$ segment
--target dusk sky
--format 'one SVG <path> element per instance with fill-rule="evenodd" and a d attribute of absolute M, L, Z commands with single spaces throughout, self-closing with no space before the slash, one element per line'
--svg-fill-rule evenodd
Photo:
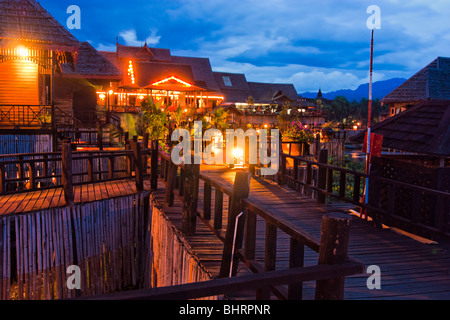
<path fill-rule="evenodd" d="M 68 5 L 78 5 L 81 9 L 81 30 L 69 30 L 79 41 L 87 41 L 98 50 L 115 51 L 116 36 L 120 44 L 140 46 L 147 42 L 149 46 L 170 49 L 173 55 L 209 57 L 214 71 L 244 73 L 248 81 L 265 82 L 293 83 L 299 92 L 316 91 L 320 88 L 325 92 L 341 89 L 355 89 L 358 85 L 368 82 L 370 49 L 370 31 L 365 23 L 370 16 L 366 11 L 369 5 L 378 5 L 381 10 L 381 29 L 375 31 L 374 81 L 399 77 L 408 78 L 439 56 L 450 57 L 450 0 L 387 0 L 383 1 L 349 0 L 182 0 L 57 0 L 40 0 L 41 5 L 65 26 L 69 16 L 66 12 Z"/>

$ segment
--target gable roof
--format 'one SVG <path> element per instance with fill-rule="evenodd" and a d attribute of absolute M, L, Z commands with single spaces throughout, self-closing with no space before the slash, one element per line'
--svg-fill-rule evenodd
<path fill-rule="evenodd" d="M 207 89 L 211 91 L 219 91 L 219 87 L 217 83 L 216 79 L 213 73 L 209 58 L 186 57 L 176 56 L 172 56 L 173 63 L 184 64 L 188 65 L 191 67 L 194 77 L 197 82 L 203 82 Z"/>
<path fill-rule="evenodd" d="M 126 46 L 117 44 L 117 55 L 118 59 L 130 59 L 146 61 L 155 61 L 170 62 L 172 61 L 172 57 L 169 49 L 149 48 L 145 43 L 143 47 Z"/>
<path fill-rule="evenodd" d="M 298 94 L 293 84 L 279 84 L 267 83 L 249 82 L 248 84 L 252 93 L 253 98 L 256 103 L 270 103 L 275 102 L 294 101 L 298 101 Z"/>
<path fill-rule="evenodd" d="M 232 73 L 218 72 L 214 72 L 214 75 L 221 92 L 225 95 L 225 102 L 236 103 L 241 102 L 246 102 L 251 93 L 248 83 L 244 74 Z M 225 78 L 229 81 L 227 86 L 225 82 Z"/>
<path fill-rule="evenodd" d="M 446 157 L 450 156 L 450 100 L 431 100 L 416 105 L 403 112 L 385 120 L 373 126 L 372 132 L 383 135 L 383 147 L 405 151 L 418 153 Z M 361 133 L 351 138 L 352 141 L 363 142 L 365 133 Z"/>
<path fill-rule="evenodd" d="M 77 47 L 79 43 L 75 37 L 69 32 L 38 3 L 34 0 L 0 0 L 0 14 L 1 18 L 0 29 L 0 41 L 7 44 L 11 42 L 26 42 L 28 46 L 41 47 L 57 50 L 61 50 L 74 51 L 73 47 Z"/>
<path fill-rule="evenodd" d="M 433 61 L 414 75 L 403 84 L 382 99 L 383 103 L 408 102 L 417 102 L 424 101 L 428 99 L 445 100 L 450 99 L 450 58 L 442 57 L 438 57 Z"/>
<path fill-rule="evenodd" d="M 138 61 L 134 63 L 134 70 L 136 79 L 136 83 L 139 87 L 143 88 L 160 81 L 174 77 L 178 79 L 188 83 L 192 85 L 196 84 L 191 68 L 187 65 L 176 64 L 170 63 L 159 63 Z"/>

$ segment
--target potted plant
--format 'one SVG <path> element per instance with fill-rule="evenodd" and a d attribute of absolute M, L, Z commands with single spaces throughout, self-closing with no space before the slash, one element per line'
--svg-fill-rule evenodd
<path fill-rule="evenodd" d="M 301 122 L 297 122 L 293 121 L 290 125 L 287 130 L 283 133 L 282 137 L 283 145 L 283 152 L 295 156 L 303 156 L 308 154 L 310 145 L 314 140 L 315 138 L 313 133 L 308 126 L 304 126 Z"/>
<path fill-rule="evenodd" d="M 324 139 L 331 139 L 333 136 L 335 124 L 333 121 L 332 121 L 325 123 L 322 127 L 322 135 Z"/>

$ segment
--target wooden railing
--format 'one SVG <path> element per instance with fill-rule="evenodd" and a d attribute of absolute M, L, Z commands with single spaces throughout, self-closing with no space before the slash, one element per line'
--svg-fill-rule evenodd
<path fill-rule="evenodd" d="M 280 170 L 277 179 L 280 184 L 286 184 L 303 194 L 314 196 L 319 203 L 325 203 L 327 199 L 334 199 L 358 206 L 380 226 L 383 222 L 383 218 L 399 223 L 410 231 L 420 235 L 434 238 L 445 237 L 450 237 L 450 193 L 371 175 L 328 164 L 328 151 L 321 149 L 318 161 L 280 153 Z M 414 200 L 410 203 L 401 205 L 409 205 L 410 217 L 399 216 L 396 211 L 397 192 L 403 192 L 412 193 Z M 420 215 L 421 202 L 426 198 L 431 199 L 435 205 L 429 213 L 431 217 L 428 224 Z M 366 182 L 369 181 L 369 200 L 366 204 L 364 192 Z M 380 198 L 381 191 L 386 193 L 387 203 L 381 203 Z M 290 159 L 293 166 L 288 168 L 286 159 Z"/>
<path fill-rule="evenodd" d="M 31 128 L 45 128 L 49 129 L 64 128 L 77 128 L 82 125 L 81 121 L 75 118 L 73 115 L 69 114 L 60 108 L 54 105 L 0 105 L 0 127 L 8 127 L 24 129 Z"/>
<path fill-rule="evenodd" d="M 73 186 L 116 180 L 134 178 L 138 190 L 143 190 L 143 181 L 146 170 L 145 162 L 147 149 L 142 147 L 142 143 L 135 140 L 128 141 L 127 150 L 111 151 L 98 151 L 100 150 L 73 152 L 73 144 L 64 141 L 61 152 L 26 154 L 4 155 L 0 156 L 0 191 L 1 195 L 55 188 L 63 188 L 66 198 L 70 203 L 73 196 Z"/>
<path fill-rule="evenodd" d="M 199 164 L 189 164 L 174 165 L 169 154 L 159 153 L 160 162 L 160 176 L 166 183 L 166 201 L 168 206 L 173 206 L 175 197 L 179 197 L 183 202 L 182 225 L 182 233 L 187 236 L 196 235 L 197 218 L 209 227 L 224 244 L 219 277 L 224 278 L 236 276 L 239 259 L 243 261 L 257 275 L 231 280 L 212 281 L 208 284 L 199 284 L 176 288 L 181 293 L 172 297 L 194 298 L 205 297 L 212 293 L 223 293 L 239 289 L 243 286 L 256 289 L 256 299 L 269 299 L 272 293 L 283 299 L 302 299 L 302 275 L 307 275 L 308 280 L 317 280 L 316 299 L 343 299 L 344 289 L 344 277 L 365 272 L 362 264 L 351 260 L 347 255 L 349 217 L 337 214 L 324 217 L 322 225 L 323 239 L 316 239 L 306 232 L 277 217 L 266 209 L 248 199 L 251 177 L 249 172 L 237 172 L 233 189 L 201 172 Z M 276 235 L 278 229 L 290 236 L 289 270 L 275 271 L 276 251 Z M 255 261 L 256 239 L 256 215 L 266 221 L 265 258 L 264 266 Z M 319 253 L 319 265 L 309 269 L 303 267 L 305 246 Z M 158 294 L 162 291 L 151 292 L 131 293 L 129 297 L 140 299 L 155 299 L 168 296 L 164 292 L 176 292 L 168 288 L 162 289 L 163 295 Z M 154 169 L 157 153 L 153 153 L 152 180 L 156 180 L 158 172 Z M 200 209 L 199 197 L 200 181 L 203 181 L 203 203 Z M 227 216 L 224 220 L 223 203 L 226 196 L 229 201 Z M 341 234 L 332 233 L 336 224 L 340 225 Z M 224 235 L 222 223 L 225 219 L 227 223 Z M 341 272 L 346 273 L 340 277 L 330 276 Z M 287 293 L 280 286 L 284 284 L 288 285 Z M 334 265 L 325 271 L 324 265 Z M 195 287 L 205 289 L 204 291 L 191 289 Z M 153 141 L 152 148 L 158 147 Z M 213 191 L 215 195 L 213 204 L 212 199 Z M 330 258 L 333 252 L 338 254 Z M 194 290 L 188 295 L 187 290 Z M 336 237 L 340 237 L 340 241 L 336 241 Z"/>

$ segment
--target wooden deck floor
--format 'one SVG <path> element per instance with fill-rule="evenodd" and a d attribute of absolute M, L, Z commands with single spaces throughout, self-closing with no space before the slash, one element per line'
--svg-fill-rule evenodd
<path fill-rule="evenodd" d="M 350 238 L 349 255 L 363 262 L 366 266 L 375 265 L 381 268 L 381 290 L 368 290 L 366 283 L 370 274 L 350 277 L 346 281 L 345 299 L 369 300 L 374 299 L 450 299 L 450 255 L 444 247 L 438 244 L 425 244 L 407 236 L 399 234 L 391 229 L 376 229 L 367 221 L 354 217 L 352 221 Z M 269 209 L 279 217 L 320 239 L 321 219 L 323 214 L 344 210 L 348 213 L 348 206 L 322 205 L 291 190 L 264 180 L 252 179 L 249 199 L 253 202 Z M 220 266 L 223 244 L 198 220 L 198 231 L 196 235 L 187 239 L 203 264 L 214 275 L 218 275 Z M 289 237 L 279 231 L 278 238 L 277 269 L 288 268 Z M 202 170 L 202 173 L 215 178 L 232 188 L 235 173 L 215 168 L 211 170 Z M 256 261 L 263 262 L 264 252 L 265 223 L 259 219 L 258 224 Z M 181 228 L 181 203 L 176 201 L 174 207 L 164 209 L 173 223 Z M 305 265 L 317 265 L 318 254 L 311 250 L 305 250 Z M 304 283 L 304 298 L 311 299 L 314 295 L 315 283 Z M 159 191 L 156 197 L 160 203 L 164 203 L 163 191 Z M 233 297 L 246 299 L 249 295 L 243 292 Z M 241 263 L 240 274 L 249 272 Z M 200 192 L 199 210 L 202 206 L 202 192 Z M 228 199 L 224 199 L 224 206 L 228 204 Z"/>
<path fill-rule="evenodd" d="M 30 212 L 49 209 L 66 205 L 62 188 L 51 189 L 0 196 L 0 215 L 17 214 Z M 88 184 L 74 187 L 74 198 L 75 204 L 84 203 L 133 194 L 137 192 L 134 178 L 129 180 L 120 180 L 108 182 L 100 182 L 93 184 Z"/>

